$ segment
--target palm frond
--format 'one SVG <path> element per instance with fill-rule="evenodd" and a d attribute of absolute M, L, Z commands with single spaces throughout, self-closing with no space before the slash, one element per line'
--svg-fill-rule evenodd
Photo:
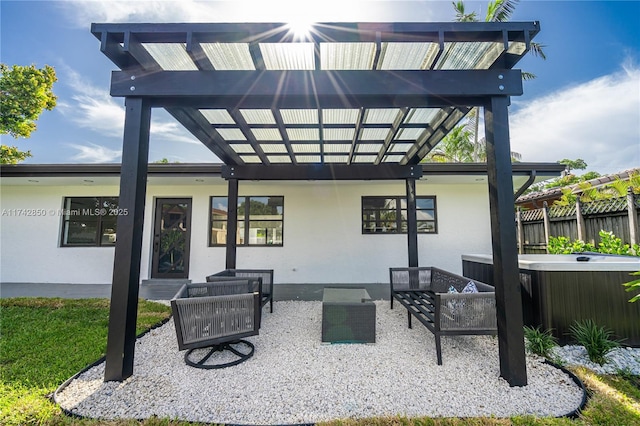
<path fill-rule="evenodd" d="M 530 42 L 530 49 L 529 51 L 535 56 L 540 58 L 544 60 L 546 60 L 546 54 L 545 54 L 543 49 L 548 46 L 535 42 L 531 41 L 533 42 Z"/>
<path fill-rule="evenodd" d="M 465 10 L 465 6 L 462 0 L 452 2 L 452 4 L 454 9 L 456 13 L 456 22 L 478 22 L 477 16 L 475 11 L 467 14 Z"/>
<path fill-rule="evenodd" d="M 522 80 L 527 81 L 533 80 L 537 78 L 538 77 L 534 74 L 529 72 L 523 71 L 521 73 Z"/>
<path fill-rule="evenodd" d="M 509 20 L 520 0 L 495 0 L 489 2 L 485 19 L 488 22 L 505 22 Z"/>

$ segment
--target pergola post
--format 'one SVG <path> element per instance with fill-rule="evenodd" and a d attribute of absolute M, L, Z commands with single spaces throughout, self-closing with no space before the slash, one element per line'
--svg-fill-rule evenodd
<path fill-rule="evenodd" d="M 407 227 L 408 249 L 408 267 L 418 267 L 419 263 L 418 256 L 417 219 L 416 208 L 416 195 L 415 178 L 407 178 L 406 181 L 407 215 Z"/>
<path fill-rule="evenodd" d="M 512 386 L 523 386 L 527 385 L 521 291 L 520 287 L 514 206 L 508 115 L 509 96 L 498 96 L 490 98 L 485 106 L 485 128 L 492 242 L 499 350 L 501 376 Z"/>
<path fill-rule="evenodd" d="M 227 227 L 226 250 L 226 269 L 236 269 L 237 242 L 236 238 L 237 232 L 238 210 L 238 188 L 239 186 L 238 179 L 228 179 L 228 204 Z M 249 208 L 249 206 L 245 206 L 245 208 Z"/>
<path fill-rule="evenodd" d="M 119 200 L 118 207 L 123 213 L 117 217 L 117 239 L 115 249 L 108 332 L 105 373 L 104 381 L 122 381 L 133 375 L 133 369 L 141 256 L 148 161 L 151 108 L 149 102 L 139 97 L 126 97 L 125 102 L 126 113 L 124 129 Z"/>

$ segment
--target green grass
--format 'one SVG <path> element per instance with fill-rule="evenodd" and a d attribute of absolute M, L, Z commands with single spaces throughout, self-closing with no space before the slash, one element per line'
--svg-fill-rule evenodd
<path fill-rule="evenodd" d="M 16 298 L 12 299 L 0 299 L 0 424 L 7 425 L 40 424 L 58 424 L 70 419 L 61 418 L 60 410 L 45 397 L 52 392 L 63 382 L 89 364 L 105 355 L 109 309 L 109 301 L 105 299 L 70 299 Z M 140 300 L 138 310 L 137 334 L 169 317 L 171 309 L 161 304 Z"/>
<path fill-rule="evenodd" d="M 46 397 L 65 380 L 105 354 L 108 314 L 108 301 L 103 299 L 69 300 L 65 299 L 21 298 L 17 299 L 0 299 L 0 425 L 88 426 L 99 425 L 124 426 L 178 426 L 195 424 L 164 419 L 153 418 L 140 422 L 134 420 L 106 421 L 83 420 L 68 418 Z M 623 372 L 614 376 L 601 376 L 584 369 L 576 369 L 575 373 L 582 379 L 592 396 L 589 403 L 579 419 L 573 420 L 526 416 L 507 419 L 487 418 L 417 418 L 391 417 L 356 420 L 338 420 L 320 423 L 319 426 L 464 426 L 513 425 L 521 426 L 538 425 L 619 425 L 623 426 L 640 424 L 640 377 Z M 170 314 L 168 306 L 140 300 L 137 327 L 139 333 L 167 318 Z"/>

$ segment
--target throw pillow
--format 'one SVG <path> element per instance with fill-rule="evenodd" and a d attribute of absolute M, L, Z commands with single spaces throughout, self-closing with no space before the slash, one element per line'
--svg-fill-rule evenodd
<path fill-rule="evenodd" d="M 447 302 L 447 306 L 451 312 L 452 314 L 456 314 L 458 302 L 460 302 L 456 300 L 448 300 Z M 452 294 L 458 294 L 459 292 L 452 286 L 450 286 L 447 292 L 447 293 Z"/>
<path fill-rule="evenodd" d="M 462 291 L 462 293 L 477 293 L 479 292 L 477 288 L 477 287 L 473 281 L 470 281 L 464 288 Z"/>

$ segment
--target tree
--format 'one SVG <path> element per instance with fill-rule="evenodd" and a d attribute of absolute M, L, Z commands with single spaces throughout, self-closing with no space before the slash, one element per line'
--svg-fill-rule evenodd
<path fill-rule="evenodd" d="M 473 162 L 472 156 L 474 149 L 471 139 L 471 132 L 463 124 L 455 127 L 438 143 L 436 147 L 429 155 L 427 161 L 438 162 Z"/>
<path fill-rule="evenodd" d="M 28 138 L 36 128 L 35 122 L 44 109 L 51 110 L 55 107 L 57 99 L 52 90 L 54 84 L 57 80 L 54 68 L 47 65 L 39 70 L 35 65 L 25 66 L 15 65 L 10 68 L 5 64 L 0 63 L 0 133 L 10 135 L 16 139 L 20 137 Z M 23 152 L 14 146 L 0 145 L 0 164 L 15 164 L 32 155 L 29 151 Z"/>
<path fill-rule="evenodd" d="M 485 22 L 505 22 L 509 20 L 520 0 L 490 0 L 487 5 L 487 11 L 485 17 Z M 474 107 L 467 116 L 468 120 L 466 124 L 471 133 L 474 146 L 474 161 L 486 161 L 486 156 L 485 151 L 486 142 L 484 138 L 480 139 L 479 134 L 479 124 L 480 116 L 478 107 Z M 463 0 L 459 0 L 452 3 L 456 16 L 455 20 L 458 22 L 478 22 L 479 20 L 475 11 L 468 13 Z M 544 45 L 534 42 L 530 42 L 530 52 L 535 56 L 545 59 L 547 58 L 543 50 Z M 537 78 L 534 74 L 522 71 L 522 76 L 523 80 L 529 80 Z M 511 155 L 514 161 L 520 160 L 521 156 L 518 152 L 512 152 Z"/>
<path fill-rule="evenodd" d="M 588 167 L 586 163 L 583 159 L 579 158 L 575 160 L 571 160 L 566 158 L 557 162 L 561 164 L 565 165 L 567 169 L 567 173 L 568 173 L 572 170 L 584 170 Z"/>

